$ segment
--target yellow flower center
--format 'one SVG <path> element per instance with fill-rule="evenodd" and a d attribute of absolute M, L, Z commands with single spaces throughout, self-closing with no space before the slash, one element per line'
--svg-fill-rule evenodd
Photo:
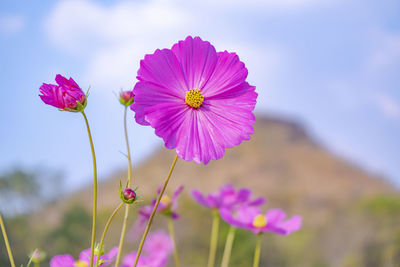
<path fill-rule="evenodd" d="M 185 99 L 185 103 L 191 107 L 196 109 L 200 107 L 202 104 L 204 100 L 204 96 L 203 95 L 200 91 L 200 89 L 190 89 L 186 94 Z"/>
<path fill-rule="evenodd" d="M 85 261 L 81 261 L 77 260 L 79 261 L 75 262 L 74 267 L 88 267 L 88 263 L 84 262 Z"/>
<path fill-rule="evenodd" d="M 267 220 L 265 216 L 266 215 L 260 214 L 256 216 L 253 221 L 253 226 L 257 228 L 262 228 L 266 226 L 267 224 Z"/>
<path fill-rule="evenodd" d="M 171 204 L 171 200 L 169 196 L 168 195 L 164 195 L 161 199 L 161 203 L 162 203 L 167 206 L 170 206 Z"/>

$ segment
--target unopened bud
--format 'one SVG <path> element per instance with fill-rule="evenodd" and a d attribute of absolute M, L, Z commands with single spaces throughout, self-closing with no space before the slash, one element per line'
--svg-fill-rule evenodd
<path fill-rule="evenodd" d="M 124 91 L 120 93 L 120 103 L 125 106 L 130 106 L 134 101 L 134 95 L 132 91 Z"/>
<path fill-rule="evenodd" d="M 32 262 L 37 263 L 39 263 L 43 261 L 46 257 L 46 253 L 40 250 L 37 249 L 33 252 L 32 252 L 31 256 Z"/>

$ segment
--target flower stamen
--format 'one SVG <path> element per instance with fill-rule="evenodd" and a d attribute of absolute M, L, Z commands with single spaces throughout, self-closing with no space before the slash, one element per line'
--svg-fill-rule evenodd
<path fill-rule="evenodd" d="M 76 263 L 75 261 L 74 267 L 88 267 L 88 263 L 87 263 L 83 261 L 77 261 Z"/>
<path fill-rule="evenodd" d="M 204 101 L 204 97 L 202 93 L 201 94 L 200 89 L 190 89 L 186 94 L 185 99 L 185 103 L 191 107 L 196 109 L 200 107 L 203 103 Z"/>
<path fill-rule="evenodd" d="M 253 221 L 253 226 L 257 228 L 262 228 L 266 226 L 267 224 L 267 220 L 265 215 L 261 214 L 260 214 L 256 216 Z"/>

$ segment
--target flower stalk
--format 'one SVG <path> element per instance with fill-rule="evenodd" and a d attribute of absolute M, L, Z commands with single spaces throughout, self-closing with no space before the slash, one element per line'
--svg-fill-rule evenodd
<path fill-rule="evenodd" d="M 178 156 L 176 155 L 170 169 L 166 179 L 159 195 L 156 202 L 151 215 L 140 243 L 138 250 L 133 267 L 136 267 L 141 253 L 143 248 L 144 243 L 149 231 L 154 217 L 162 197 L 165 191 L 175 166 L 178 159 Z"/>
<path fill-rule="evenodd" d="M 127 130 L 127 112 L 128 106 L 125 106 L 124 115 L 124 131 L 127 150 L 128 170 L 128 176 L 127 187 L 130 187 L 132 182 L 132 163 L 131 159 L 130 148 Z M 115 263 L 115 267 L 118 267 L 121 259 L 122 250 L 126 233 L 128 216 L 129 216 L 129 205 L 125 205 L 125 212 L 121 233 L 117 258 Z"/>
<path fill-rule="evenodd" d="M 9 258 L 11 266 L 11 267 L 15 267 L 14 259 L 12 253 L 10 245 L 8 239 L 4 224 L 1 214 L 0 215 L 0 225 L 4 240 L 6 248 Z"/>
<path fill-rule="evenodd" d="M 255 250 L 253 263 L 253 267 L 259 267 L 260 258 L 261 250 L 261 237 L 262 233 L 259 233 L 257 236 L 257 238 Z"/>
<path fill-rule="evenodd" d="M 225 245 L 224 252 L 222 260 L 221 267 L 228 267 L 231 255 L 232 248 L 233 242 L 235 237 L 236 229 L 235 227 L 231 226 L 228 233 L 227 239 Z"/>
<path fill-rule="evenodd" d="M 99 246 L 99 251 L 102 251 L 103 247 L 103 245 L 105 238 L 107 232 L 109 228 L 111 222 L 117 213 L 120 209 L 125 203 L 123 202 L 122 201 L 110 216 L 106 224 L 102 235 L 101 238 Z M 100 266 L 99 265 L 100 259 L 100 255 L 97 255 L 96 260 L 96 267 Z"/>
<path fill-rule="evenodd" d="M 168 226 L 169 232 L 171 236 L 173 242 L 174 250 L 174 258 L 176 266 L 176 267 L 180 267 L 180 263 L 179 256 L 177 251 L 176 240 L 174 228 L 173 220 L 170 216 L 168 219 Z"/>
<path fill-rule="evenodd" d="M 213 218 L 211 234 L 210 245 L 209 255 L 208 262 L 208 267 L 214 267 L 216 254 L 218 240 L 219 224 L 220 219 L 217 208 L 216 210 L 215 208 L 213 211 Z"/>
<path fill-rule="evenodd" d="M 88 136 L 89 138 L 92 155 L 93 163 L 93 173 L 94 171 L 93 180 L 93 205 L 92 224 L 92 228 L 91 245 L 90 266 L 91 267 L 93 267 L 94 249 L 95 242 L 96 228 L 97 206 L 97 169 L 95 152 L 93 142 L 89 125 L 88 120 L 83 110 L 82 112 L 81 112 L 84 118 L 87 128 Z"/>

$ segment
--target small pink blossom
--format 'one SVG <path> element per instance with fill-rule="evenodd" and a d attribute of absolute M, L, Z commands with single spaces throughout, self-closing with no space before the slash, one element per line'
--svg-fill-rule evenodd
<path fill-rule="evenodd" d="M 43 102 L 47 104 L 58 108 L 62 110 L 73 111 L 77 112 L 83 110 L 86 104 L 86 96 L 85 94 L 74 80 L 71 77 L 69 80 L 58 73 L 55 78 L 57 85 L 43 83 L 41 87 L 39 88 L 41 95 L 39 95 Z"/>
<path fill-rule="evenodd" d="M 191 192 L 194 199 L 200 204 L 204 206 L 209 208 L 220 209 L 234 209 L 237 205 L 241 205 L 245 204 L 251 206 L 257 206 L 261 205 L 265 203 L 265 199 L 261 197 L 251 200 L 252 191 L 246 188 L 242 188 L 235 191 L 234 185 L 228 184 L 220 188 L 219 192 L 213 192 L 205 196 L 198 190 L 194 190 Z"/>
<path fill-rule="evenodd" d="M 166 265 L 168 261 L 169 256 L 173 250 L 173 243 L 172 239 L 168 234 L 161 230 L 159 230 L 150 234 L 146 241 L 143 249 L 143 253 L 140 255 L 137 267 L 162 267 Z M 132 267 L 134 263 L 137 253 L 138 252 L 134 251 L 124 257 L 122 267 Z"/>
<path fill-rule="evenodd" d="M 234 212 L 230 210 L 226 209 L 221 209 L 220 214 L 223 219 L 232 226 L 251 230 L 255 234 L 267 232 L 270 232 L 282 235 L 287 235 L 300 229 L 302 224 L 302 217 L 297 215 L 285 220 L 286 215 L 284 211 L 280 209 L 271 209 L 264 214 L 257 208 L 251 206 L 243 205 Z"/>
<path fill-rule="evenodd" d="M 50 262 L 50 267 L 74 267 L 78 266 L 80 267 L 85 265 L 89 266 L 90 260 L 90 248 L 84 250 L 80 253 L 79 260 L 75 261 L 75 259 L 70 255 L 69 254 L 57 255 L 52 258 Z M 115 247 L 112 249 L 107 253 L 101 256 L 99 262 L 100 262 L 99 266 L 107 266 L 111 264 L 112 262 L 112 258 L 115 257 L 118 251 L 118 247 Z M 95 264 L 96 263 L 97 255 L 94 255 L 93 263 Z"/>

